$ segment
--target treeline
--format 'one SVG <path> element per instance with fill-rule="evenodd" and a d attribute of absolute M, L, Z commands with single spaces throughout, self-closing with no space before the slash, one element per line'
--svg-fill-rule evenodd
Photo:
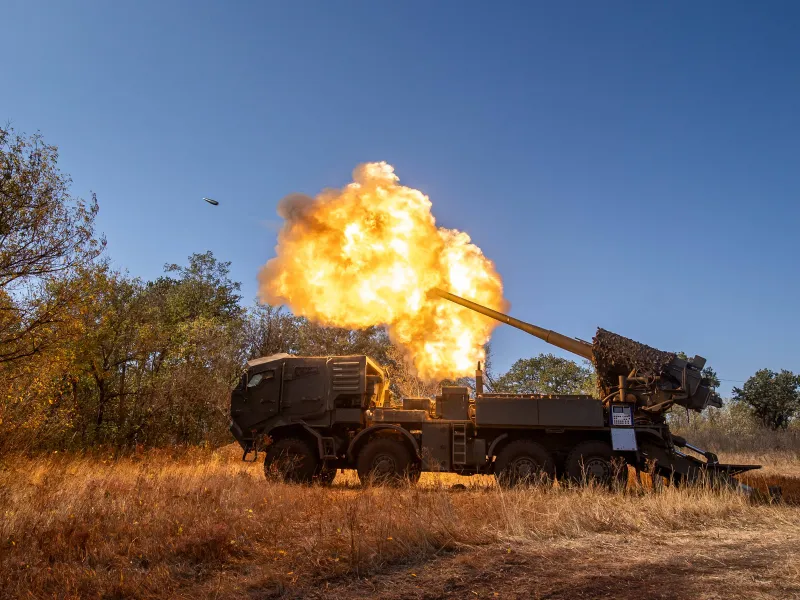
<path fill-rule="evenodd" d="M 24 137 L 0 128 L 0 451 L 151 446 L 228 443 L 228 393 L 248 359 L 280 352 L 302 355 L 368 354 L 386 367 L 395 397 L 435 395 L 443 383 L 474 384 L 468 377 L 454 382 L 427 382 L 415 377 L 400 349 L 393 345 L 382 327 L 354 330 L 321 327 L 278 306 L 243 306 L 239 284 L 230 278 L 229 263 L 220 262 L 209 252 L 191 255 L 185 265 L 166 265 L 163 275 L 149 282 L 112 269 L 104 256 L 105 239 L 95 232 L 96 198 L 85 201 L 70 196 L 70 179 L 57 168 L 58 151 L 39 136 Z M 593 393 L 596 379 L 589 363 L 580 364 L 549 354 L 518 360 L 505 374 L 495 375 L 487 347 L 486 384 L 491 391 L 526 393 Z M 755 426 L 778 430 L 795 426 L 800 408 L 800 378 L 791 373 L 763 370 L 734 392 L 737 414 Z"/>
<path fill-rule="evenodd" d="M 168 265 L 163 276 L 147 282 L 114 271 L 102 262 L 82 269 L 75 284 L 82 288 L 74 303 L 64 309 L 51 333 L 55 336 L 34 353 L 2 364 L 4 395 L 1 411 L 0 438 L 4 445 L 19 448 L 82 448 L 100 445 L 119 447 L 228 443 L 228 395 L 247 358 L 274 353 L 325 354 L 329 348 L 341 353 L 366 353 L 385 357 L 388 340 L 381 329 L 356 331 L 322 328 L 274 307 L 241 308 L 238 284 L 229 278 L 229 264 L 217 261 L 211 253 L 191 255 L 186 266 Z"/>

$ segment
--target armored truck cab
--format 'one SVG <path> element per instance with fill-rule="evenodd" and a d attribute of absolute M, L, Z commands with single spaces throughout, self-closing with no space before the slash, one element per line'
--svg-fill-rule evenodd
<path fill-rule="evenodd" d="M 326 357 L 299 357 L 286 354 L 276 354 L 249 361 L 237 386 L 231 393 L 231 432 L 246 452 L 256 448 L 257 438 L 270 435 L 277 430 L 284 432 L 300 431 L 302 435 L 311 435 L 316 439 L 323 432 L 339 430 L 346 435 L 349 430 L 364 427 L 366 410 L 383 403 L 389 388 L 383 370 L 371 359 L 365 355 Z"/>

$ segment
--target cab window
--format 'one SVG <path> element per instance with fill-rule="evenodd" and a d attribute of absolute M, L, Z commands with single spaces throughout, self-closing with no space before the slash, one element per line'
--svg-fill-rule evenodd
<path fill-rule="evenodd" d="M 268 381 L 274 378 L 274 370 L 268 370 L 256 374 L 251 377 L 248 382 L 247 387 L 250 388 L 254 388 L 258 386 L 263 381 Z"/>

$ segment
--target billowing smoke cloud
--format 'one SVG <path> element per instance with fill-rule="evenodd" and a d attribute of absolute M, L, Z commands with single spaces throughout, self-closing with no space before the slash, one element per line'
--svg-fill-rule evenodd
<path fill-rule="evenodd" d="M 400 185 L 392 166 L 382 162 L 362 164 L 355 169 L 352 182 L 340 190 L 324 190 L 315 199 L 296 193 L 279 202 L 278 213 L 285 220 L 279 233 L 275 256 L 259 272 L 261 301 L 287 305 L 296 313 L 326 325 L 355 328 L 386 324 L 391 338 L 405 349 L 421 377 L 432 379 L 467 375 L 484 356 L 483 348 L 496 322 L 445 300 L 428 298 L 428 291 L 438 286 L 498 310 L 506 310 L 501 279 L 490 262 L 464 232 L 436 227 L 429 198 L 420 191 Z"/>

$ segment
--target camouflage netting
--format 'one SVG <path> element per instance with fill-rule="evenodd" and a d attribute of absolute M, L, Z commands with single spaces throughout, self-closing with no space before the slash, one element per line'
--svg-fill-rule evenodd
<path fill-rule="evenodd" d="M 658 376 L 666 366 L 677 356 L 673 353 L 665 352 L 608 331 L 599 327 L 593 341 L 593 349 L 594 361 L 598 376 L 598 385 L 604 397 L 610 394 L 619 384 L 618 379 L 619 375 L 629 375 L 631 371 L 636 370 L 639 376 Z"/>

